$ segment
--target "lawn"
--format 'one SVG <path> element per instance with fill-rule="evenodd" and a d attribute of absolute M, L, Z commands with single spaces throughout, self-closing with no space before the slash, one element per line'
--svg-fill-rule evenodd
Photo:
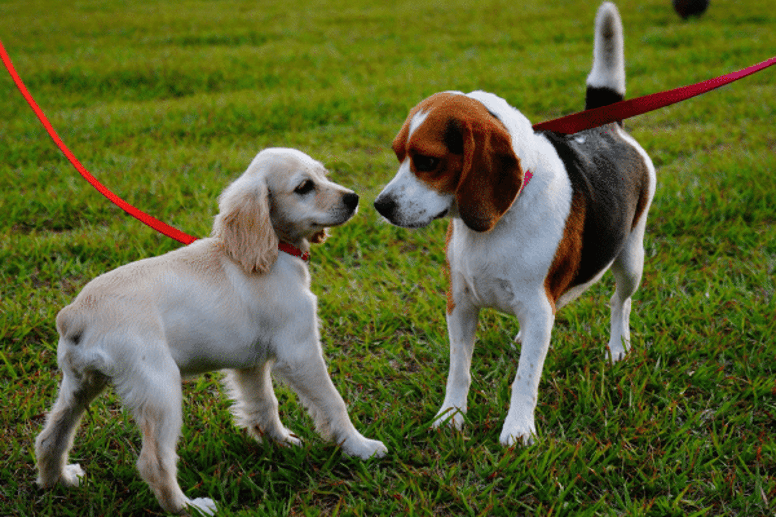
<path fill-rule="evenodd" d="M 460 432 L 428 429 L 443 397 L 448 361 L 445 315 L 444 221 L 414 232 L 384 223 L 370 205 L 398 166 L 389 146 L 411 106 L 436 91 L 485 89 L 502 95 L 535 123 L 579 110 L 590 65 L 596 3 L 569 1 L 389 2 L 219 1 L 9 0 L 0 3 L 0 36 L 18 71 L 66 144 L 94 175 L 129 202 L 190 234 L 208 235 L 219 193 L 264 146 L 296 147 L 327 164 L 333 179 L 361 194 L 360 214 L 313 251 L 311 266 L 329 369 L 358 429 L 390 447 L 386 459 L 362 461 L 345 457 L 337 446 L 320 440 L 293 392 L 278 384 L 283 422 L 305 441 L 295 450 L 255 441 L 233 426 L 217 373 L 186 382 L 178 480 L 189 497 L 213 497 L 225 515 L 773 515 L 776 510 L 776 127 L 776 69 L 770 69 L 706 95 L 626 122 L 658 167 L 658 188 L 647 226 L 645 275 L 632 314 L 633 350 L 627 359 L 613 366 L 606 361 L 611 275 L 558 315 L 540 387 L 535 446 L 506 449 L 497 443 L 519 354 L 509 346 L 518 329 L 516 319 L 486 310 L 480 323 L 466 427 Z M 111 390 L 96 401 L 82 423 L 71 455 L 88 473 L 83 487 L 42 491 L 36 487 L 32 445 L 58 389 L 55 316 L 91 278 L 122 264 L 175 249 L 180 245 L 125 215 L 82 180 L 49 139 L 5 72 L 0 99 L 0 458 L 0 515 L 158 515 L 161 508 L 134 469 L 141 436 Z M 704 18 L 682 22 L 666 0 L 618 1 L 625 28 L 628 97 L 657 92 L 740 69 L 776 55 L 776 13 L 770 0 L 714 1 Z"/>

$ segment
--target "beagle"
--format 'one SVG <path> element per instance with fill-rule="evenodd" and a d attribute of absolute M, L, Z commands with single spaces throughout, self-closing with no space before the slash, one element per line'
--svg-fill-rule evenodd
<path fill-rule="evenodd" d="M 364 459 L 386 455 L 384 443 L 364 437 L 351 423 L 345 403 L 329 377 L 320 344 L 315 294 L 310 291 L 310 276 L 306 262 L 311 242 L 321 242 L 328 227 L 344 224 L 356 213 L 359 197 L 354 192 L 328 180 L 323 164 L 294 149 L 274 148 L 260 151 L 246 171 L 221 194 L 212 236 L 166 254 L 125 265 L 91 280 L 72 303 L 59 312 L 56 323 L 60 335 L 57 356 L 63 375 L 58 397 L 35 444 L 40 486 L 78 485 L 85 474 L 79 465 L 67 463 L 76 428 L 89 403 L 111 383 L 142 431 L 143 446 L 136 466 L 166 512 L 213 514 L 217 505 L 209 498 L 188 499 L 177 483 L 175 450 L 182 424 L 182 377 L 224 369 L 236 422 L 258 440 L 267 439 L 294 446 L 301 440 L 281 423 L 270 373 L 279 375 L 295 391 L 312 416 L 319 433 L 339 444 L 346 454 Z"/>
<path fill-rule="evenodd" d="M 632 296 L 640 283 L 644 257 L 643 242 L 647 213 L 656 188 L 655 169 L 644 149 L 616 123 L 569 136 L 534 130 L 526 117 L 494 94 L 477 91 L 467 94 L 451 92 L 436 93 L 413 108 L 392 145 L 400 164 L 398 172 L 375 200 L 375 209 L 392 224 L 409 228 L 424 227 L 437 218 L 451 217 L 445 248 L 451 281 L 447 296 L 447 320 L 450 343 L 450 366 L 445 398 L 434 424 L 448 423 L 460 429 L 466 411 L 476 327 L 480 308 L 492 308 L 515 315 L 519 321 L 521 350 L 516 376 L 512 385 L 511 403 L 499 441 L 506 446 L 533 442 L 539 380 L 548 348 L 556 311 L 574 299 L 611 268 L 617 285 L 611 301 L 611 335 L 608 348 L 612 362 L 622 359 L 629 348 L 629 316 Z M 605 2 L 599 9 L 596 20 L 593 68 L 587 79 L 587 109 L 623 100 L 625 89 L 622 25 L 616 6 Z"/>

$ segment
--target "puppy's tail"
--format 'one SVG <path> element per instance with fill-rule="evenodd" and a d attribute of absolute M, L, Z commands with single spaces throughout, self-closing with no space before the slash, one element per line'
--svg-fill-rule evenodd
<path fill-rule="evenodd" d="M 596 16 L 595 27 L 594 58 L 592 70 L 587 78 L 586 105 L 585 109 L 590 109 L 611 104 L 623 100 L 625 93 L 625 80 L 623 30 L 620 16 L 615 5 L 610 2 L 606 2 L 601 5 Z"/>

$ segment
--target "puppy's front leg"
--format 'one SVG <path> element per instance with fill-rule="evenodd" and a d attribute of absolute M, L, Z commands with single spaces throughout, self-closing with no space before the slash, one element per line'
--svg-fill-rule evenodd
<path fill-rule="evenodd" d="M 314 419 L 318 431 L 323 437 L 332 439 L 338 443 L 346 454 L 364 459 L 385 456 L 387 449 L 382 442 L 366 438 L 357 431 L 350 420 L 344 401 L 336 389 L 329 376 L 320 347 L 317 342 L 313 345 L 307 346 L 292 358 L 286 357 L 276 363 L 275 370 L 291 387 L 298 395 Z"/>
<path fill-rule="evenodd" d="M 467 410 L 467 399 L 471 381 L 470 369 L 475 341 L 475 336 L 479 313 L 479 309 L 464 300 L 460 300 L 453 308 L 447 317 L 448 329 L 450 344 L 450 363 L 444 402 L 436 417 L 433 426 L 438 427 L 446 422 L 460 430 L 464 422 L 464 415 Z"/>
<path fill-rule="evenodd" d="M 537 403 L 538 388 L 544 362 L 549 346 L 552 328 L 554 321 L 554 314 L 549 303 L 546 299 L 531 305 L 531 309 L 518 316 L 520 320 L 521 329 L 520 334 L 522 344 L 517 373 L 512 386 L 510 408 L 500 438 L 501 445 L 512 446 L 519 440 L 528 445 L 533 443 L 536 432 L 534 414 Z"/>
<path fill-rule="evenodd" d="M 278 442 L 293 445 L 297 445 L 302 442 L 281 424 L 278 409 L 278 402 L 273 389 L 270 373 L 273 361 L 267 361 L 262 364 L 243 369 L 230 370 L 224 381 L 234 402 L 232 409 L 237 425 L 245 427 L 254 438 L 259 441 L 265 436 Z"/>

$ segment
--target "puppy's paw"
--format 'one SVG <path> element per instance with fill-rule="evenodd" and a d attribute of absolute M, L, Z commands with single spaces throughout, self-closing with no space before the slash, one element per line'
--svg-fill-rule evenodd
<path fill-rule="evenodd" d="M 75 487 L 80 485 L 85 474 L 83 470 L 79 464 L 71 464 L 65 466 L 63 470 L 60 478 L 60 482 L 64 485 L 70 487 Z"/>
<path fill-rule="evenodd" d="M 450 406 L 452 407 L 444 407 L 438 412 L 432 425 L 432 427 L 436 429 L 444 426 L 448 426 L 460 431 L 463 427 L 465 420 L 464 415 L 465 409 Z"/>
<path fill-rule="evenodd" d="M 341 444 L 343 450 L 347 455 L 357 457 L 365 460 L 372 458 L 380 458 L 386 455 L 388 450 L 381 441 L 368 439 L 359 434 L 348 438 Z"/>
<path fill-rule="evenodd" d="M 286 437 L 277 442 L 283 445 L 294 447 L 300 446 L 302 444 L 302 440 L 294 434 L 289 432 Z"/>
<path fill-rule="evenodd" d="M 207 516 L 214 515 L 217 511 L 217 506 L 214 501 L 208 498 L 198 498 L 188 501 L 186 511 L 189 515 L 199 516 L 197 515 L 203 515 Z"/>
<path fill-rule="evenodd" d="M 535 444 L 536 432 L 534 425 L 526 423 L 521 425 L 513 425 L 505 424 L 500 436 L 500 443 L 506 447 L 511 447 L 519 443 L 526 446 Z"/>

